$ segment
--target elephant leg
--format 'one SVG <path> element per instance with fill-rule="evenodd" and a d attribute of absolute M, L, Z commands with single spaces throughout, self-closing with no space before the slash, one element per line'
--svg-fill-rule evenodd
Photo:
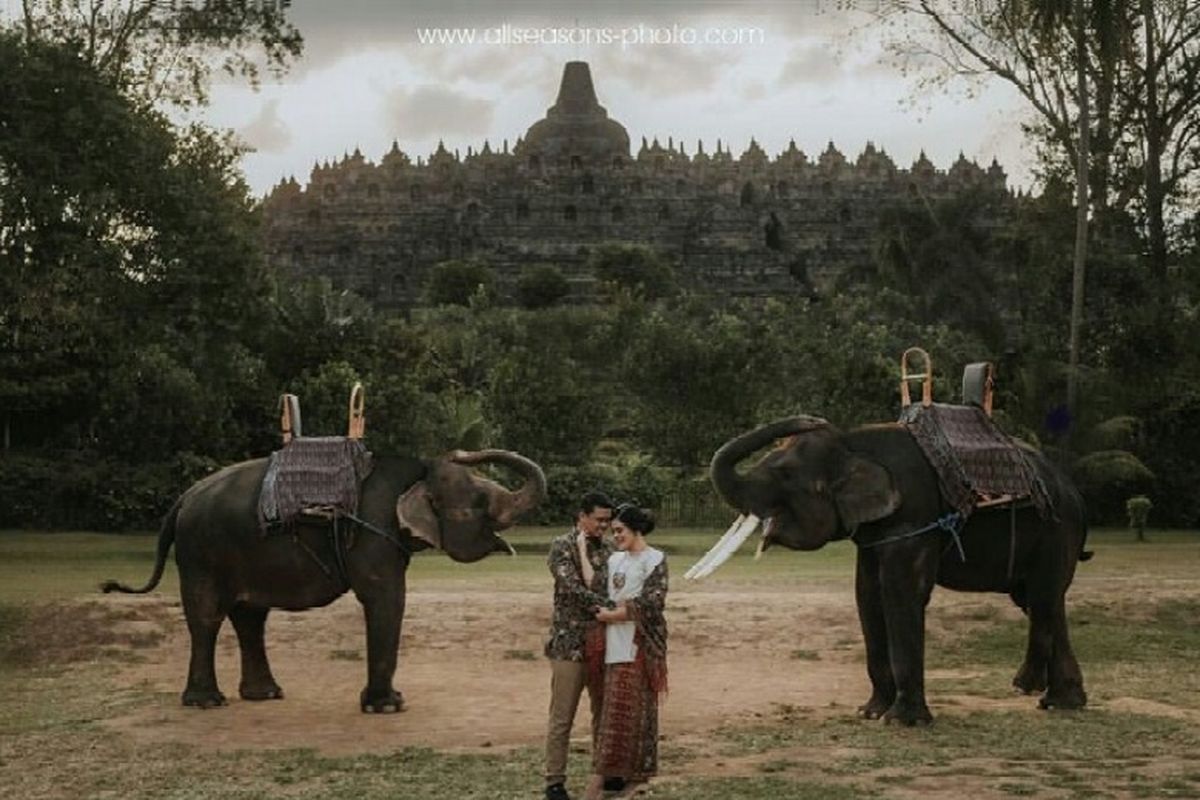
<path fill-rule="evenodd" d="M 1053 640 L 1053 635 L 1047 616 L 1041 608 L 1026 607 L 1029 620 L 1029 627 L 1026 652 L 1024 662 L 1012 680 L 1012 685 L 1018 690 L 1026 694 L 1031 694 L 1044 691 L 1048 684 L 1048 670 Z"/>
<path fill-rule="evenodd" d="M 868 719 L 877 719 L 883 716 L 894 703 L 896 695 L 896 687 L 889 658 L 886 623 L 881 596 L 878 558 L 874 551 L 860 548 L 857 554 L 855 587 L 857 608 L 865 645 L 868 675 L 872 686 L 872 694 L 866 703 L 858 708 L 858 715 Z"/>
<path fill-rule="evenodd" d="M 183 705 L 204 708 L 226 705 L 226 698 L 219 690 L 215 670 L 215 649 L 217 637 L 226 613 L 220 602 L 217 587 L 210 581 L 206 580 L 198 584 L 181 575 L 184 586 L 182 593 L 182 602 L 191 640 L 191 652 L 187 682 L 182 697 Z"/>
<path fill-rule="evenodd" d="M 368 595 L 358 594 L 364 608 L 367 630 L 367 655 L 368 681 L 360 696 L 360 703 L 363 713 L 392 713 L 405 710 L 403 696 L 393 688 L 393 680 L 398 658 L 398 650 L 405 604 L 405 581 L 403 576 L 396 583 Z"/>
<path fill-rule="evenodd" d="M 1049 624 L 1052 640 L 1052 646 L 1048 669 L 1048 689 L 1039 702 L 1039 708 L 1080 709 L 1086 705 L 1087 697 L 1084 687 L 1082 673 L 1070 642 L 1065 607 L 1065 598 L 1060 595 L 1049 609 Z"/>
<path fill-rule="evenodd" d="M 879 554 L 881 569 L 881 594 L 887 631 L 888 655 L 896 690 L 895 700 L 882 717 L 886 723 L 896 722 L 906 725 L 929 724 L 933 719 L 925 699 L 924 676 L 925 612 L 936 576 L 937 552 L 926 543 L 916 543 L 907 547 L 903 545 Z M 937 540 L 930 540 L 936 549 Z"/>
<path fill-rule="evenodd" d="M 269 609 L 238 604 L 231 610 L 229 616 L 237 634 L 241 656 L 242 675 L 238 694 L 246 700 L 282 699 L 283 693 L 271 672 L 265 650 L 264 631 Z"/>

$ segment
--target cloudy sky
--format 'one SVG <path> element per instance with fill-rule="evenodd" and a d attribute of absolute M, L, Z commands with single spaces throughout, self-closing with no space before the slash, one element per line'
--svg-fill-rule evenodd
<path fill-rule="evenodd" d="M 700 138 L 710 153 L 719 138 L 739 155 L 753 137 L 773 156 L 792 140 L 811 156 L 833 143 L 852 158 L 871 140 L 906 167 L 924 150 L 939 168 L 947 168 L 960 152 L 986 166 L 996 157 L 1009 173 L 1010 185 L 1028 187 L 1032 160 L 1018 128 L 1022 104 L 1012 91 L 994 83 L 949 93 L 919 93 L 914 77 L 906 77 L 882 47 L 882 26 L 870 25 L 871 0 L 660 0 L 636 5 L 604 0 L 504 0 L 486 3 L 455 0 L 292 0 L 291 16 L 307 41 L 303 57 L 279 83 L 266 83 L 256 92 L 236 84 L 215 85 L 208 121 L 234 130 L 255 150 L 244 158 L 244 170 L 255 193 L 262 193 L 287 175 L 305 182 L 315 161 L 335 160 L 358 147 L 368 160 L 378 161 L 395 140 L 411 157 L 428 156 L 442 139 L 450 150 L 514 142 L 554 101 L 564 62 L 588 60 L 600 102 L 628 129 L 635 151 L 642 137 L 682 140 L 690 154 Z M 458 37 L 456 42 L 421 40 Z"/>

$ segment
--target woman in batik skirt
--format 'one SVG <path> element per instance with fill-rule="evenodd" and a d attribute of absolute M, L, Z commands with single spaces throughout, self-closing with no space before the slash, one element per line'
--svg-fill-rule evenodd
<path fill-rule="evenodd" d="M 646 511 L 628 503 L 616 509 L 610 526 L 616 551 L 609 559 L 608 593 L 615 608 L 598 610 L 596 618 L 604 624 L 604 665 L 602 707 L 594 745 L 593 774 L 584 800 L 600 800 L 604 790 L 643 782 L 657 773 L 658 703 L 667 687 L 667 630 L 663 611 L 668 587 L 667 565 L 663 552 L 650 546 L 645 538 L 654 528 L 654 518 Z"/>

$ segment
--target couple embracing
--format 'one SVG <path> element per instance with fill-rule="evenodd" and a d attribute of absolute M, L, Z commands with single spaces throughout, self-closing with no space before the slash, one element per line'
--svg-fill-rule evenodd
<path fill-rule="evenodd" d="M 668 570 L 663 552 L 649 545 L 646 537 L 655 527 L 650 513 L 629 503 L 616 507 L 605 494 L 595 491 L 581 498 L 573 529 L 552 542 L 548 561 L 555 585 L 553 622 L 546 652 L 552 667 L 550 714 L 546 748 L 546 800 L 569 800 L 565 782 L 570 731 L 581 695 L 586 687 L 592 710 L 593 768 L 584 800 L 598 800 L 605 790 L 619 790 L 646 780 L 657 772 L 658 700 L 667 688 L 665 607 Z"/>

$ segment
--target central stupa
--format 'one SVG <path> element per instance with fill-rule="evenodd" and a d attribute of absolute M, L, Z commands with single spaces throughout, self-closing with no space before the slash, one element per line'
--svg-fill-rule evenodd
<path fill-rule="evenodd" d="M 548 165 L 581 167 L 613 164 L 615 160 L 627 161 L 630 155 L 629 136 L 623 125 L 608 117 L 607 111 L 598 103 L 588 63 L 579 61 L 566 63 L 555 104 L 548 109 L 545 117 L 532 125 L 515 150 L 517 156 Z"/>

